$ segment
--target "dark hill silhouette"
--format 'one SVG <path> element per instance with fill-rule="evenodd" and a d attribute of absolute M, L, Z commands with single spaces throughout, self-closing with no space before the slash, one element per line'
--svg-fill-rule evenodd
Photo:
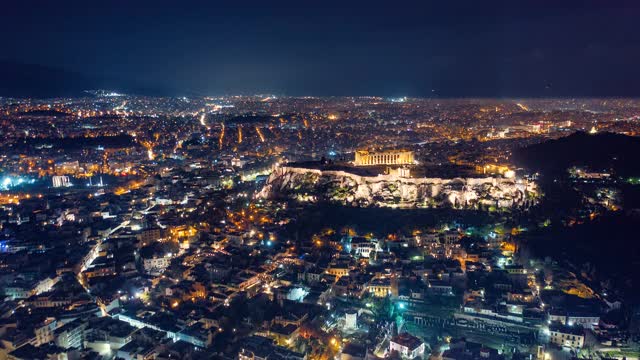
<path fill-rule="evenodd" d="M 618 212 L 604 215 L 591 222 L 572 227 L 556 226 L 546 229 L 542 229 L 526 235 L 521 240 L 523 245 L 532 251 L 534 255 L 541 257 L 549 256 L 563 263 L 571 263 L 578 274 L 584 271 L 590 276 L 590 285 L 595 286 L 597 291 L 601 282 L 609 282 L 611 289 L 615 289 L 617 295 L 629 298 L 637 302 L 640 298 L 640 293 L 636 289 L 640 282 L 640 274 L 637 270 L 637 266 L 640 261 L 640 243 L 629 238 L 637 231 L 638 216 L 629 216 Z"/>
<path fill-rule="evenodd" d="M 608 133 L 588 134 L 584 132 L 577 132 L 566 137 L 532 145 L 514 151 L 514 161 L 519 165 L 546 175 L 566 174 L 566 170 L 573 166 L 585 166 L 592 170 L 597 171 L 603 170 L 610 171 L 620 176 L 636 176 L 640 174 L 640 138 L 614 133 Z"/>
<path fill-rule="evenodd" d="M 89 79 L 79 74 L 61 69 L 51 67 L 0 60 L 0 96 L 11 97 L 33 97 L 42 98 L 64 96 L 81 96 L 83 90 L 95 87 L 96 84 Z"/>
<path fill-rule="evenodd" d="M 81 137 L 53 138 L 47 138 L 25 139 L 12 145 L 14 149 L 27 149 L 32 150 L 40 146 L 49 146 L 56 149 L 71 150 L 76 150 L 86 148 L 101 146 L 108 149 L 126 148 L 140 146 L 131 135 L 117 135 L 113 136 Z"/>
<path fill-rule="evenodd" d="M 27 115 L 33 117 L 40 117 L 38 116 L 47 117 L 60 117 L 71 116 L 72 114 L 65 112 L 54 110 L 30 110 L 32 111 L 21 112 L 22 115 Z"/>
<path fill-rule="evenodd" d="M 98 89 L 105 89 L 134 94 L 154 96 L 165 96 L 174 94 L 171 90 L 156 84 L 139 83 L 132 79 L 108 77 L 102 77 L 98 74 L 91 76 L 87 76 L 76 72 L 54 67 L 45 66 L 0 59 L 0 96 L 18 98 L 42 98 L 91 96 L 85 90 Z M 196 94 L 191 92 L 181 91 L 185 95 Z"/>

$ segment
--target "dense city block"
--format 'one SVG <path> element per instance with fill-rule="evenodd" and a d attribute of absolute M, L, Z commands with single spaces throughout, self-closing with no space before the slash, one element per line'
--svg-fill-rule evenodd
<path fill-rule="evenodd" d="M 524 99 L 518 100 L 355 97 L 280 97 L 272 95 L 213 97 L 146 97 L 94 90 L 81 97 L 44 99 L 0 98 L 0 355 L 0 359 L 382 359 L 503 360 L 638 357 L 640 349 L 638 245 L 634 241 L 640 214 L 639 162 L 640 101 L 629 99 Z"/>

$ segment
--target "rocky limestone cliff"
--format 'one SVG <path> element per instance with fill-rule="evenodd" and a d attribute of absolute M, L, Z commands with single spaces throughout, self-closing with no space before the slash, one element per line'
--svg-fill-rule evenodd
<path fill-rule="evenodd" d="M 525 180 L 500 178 L 496 177 L 443 179 L 437 178 L 403 178 L 393 175 L 361 176 L 343 171 L 323 170 L 286 166 L 275 168 L 258 196 L 264 198 L 287 198 L 305 202 L 328 202 L 351 206 L 368 207 L 444 207 L 464 209 L 500 209 L 530 206 L 538 196 L 538 189 L 535 183 Z"/>

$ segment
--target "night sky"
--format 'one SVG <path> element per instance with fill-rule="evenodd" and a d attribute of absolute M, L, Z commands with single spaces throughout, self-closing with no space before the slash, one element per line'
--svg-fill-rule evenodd
<path fill-rule="evenodd" d="M 21 1 L 17 4 L 4 4 L 0 16 L 2 43 L 0 73 L 5 93 L 13 87 L 24 92 L 83 86 L 107 86 L 124 90 L 174 95 L 202 94 L 207 95 L 270 93 L 286 95 L 366 95 L 447 97 L 470 96 L 495 97 L 556 96 L 640 96 L 640 2 L 636 1 L 450 1 L 312 1 L 244 1 L 89 1 Z"/>

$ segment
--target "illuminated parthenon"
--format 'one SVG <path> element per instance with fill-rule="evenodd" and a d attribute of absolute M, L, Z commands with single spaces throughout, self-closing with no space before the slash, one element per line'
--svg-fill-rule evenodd
<path fill-rule="evenodd" d="M 414 164 L 414 155 L 413 151 L 405 150 L 370 151 L 366 150 L 357 150 L 355 153 L 355 159 L 354 164 L 358 166 L 387 165 L 407 165 Z"/>

